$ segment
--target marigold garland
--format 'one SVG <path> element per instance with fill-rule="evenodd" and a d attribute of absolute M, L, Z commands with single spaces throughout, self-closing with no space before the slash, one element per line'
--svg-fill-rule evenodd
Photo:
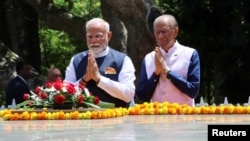
<path fill-rule="evenodd" d="M 116 108 L 114 109 L 108 109 L 96 111 L 92 111 L 80 112 L 76 110 L 77 111 L 67 112 L 62 111 L 52 112 L 48 112 L 44 111 L 40 112 L 33 112 L 25 111 L 20 113 L 12 112 L 14 111 L 10 109 L 2 110 L 0 112 L 0 116 L 1 118 L 2 116 L 3 120 L 70 120 L 89 119 L 98 119 L 111 118 L 123 116 L 127 115 L 128 113 L 126 108 Z"/>
<path fill-rule="evenodd" d="M 133 107 L 129 107 L 128 110 L 128 114 L 131 115 L 168 115 L 179 114 L 183 115 L 188 114 L 250 114 L 250 105 L 244 106 L 240 105 L 236 105 L 236 106 L 231 104 L 225 105 L 215 106 L 215 105 L 194 107 L 189 106 L 185 104 L 172 103 L 166 102 L 161 103 L 157 102 L 147 103 L 149 102 L 145 102 L 142 104 L 137 104 Z"/>
<path fill-rule="evenodd" d="M 151 103 L 145 102 L 141 104 L 136 104 L 135 106 L 127 108 L 118 108 L 101 110 L 97 110 L 81 112 L 76 110 L 71 112 L 60 111 L 54 112 L 47 112 L 46 110 L 41 112 L 33 112 L 25 111 L 21 113 L 16 113 L 10 109 L 0 110 L 0 116 L 5 120 L 70 120 L 91 119 L 99 119 L 119 117 L 127 115 L 174 115 L 178 114 L 182 115 L 191 114 L 200 114 L 198 115 L 207 114 L 250 114 L 250 105 L 243 106 L 239 105 L 232 105 L 232 104 L 216 106 L 215 105 L 205 106 L 193 107 L 183 104 L 163 102 L 164 103 L 154 102 Z"/>

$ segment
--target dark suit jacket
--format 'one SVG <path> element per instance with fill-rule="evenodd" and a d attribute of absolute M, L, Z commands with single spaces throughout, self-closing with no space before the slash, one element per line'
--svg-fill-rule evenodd
<path fill-rule="evenodd" d="M 30 90 L 28 86 L 20 77 L 17 76 L 11 80 L 8 84 L 6 88 L 6 106 L 5 104 L 6 108 L 8 105 L 12 105 L 12 102 L 14 98 L 17 105 L 18 104 L 24 101 L 23 98 L 24 93 L 26 93 L 30 94 Z"/>

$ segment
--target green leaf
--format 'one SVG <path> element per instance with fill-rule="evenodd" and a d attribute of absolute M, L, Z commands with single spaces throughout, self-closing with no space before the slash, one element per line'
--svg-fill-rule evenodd
<path fill-rule="evenodd" d="M 103 108 L 99 106 L 91 103 L 86 102 L 82 102 L 88 106 L 99 109 Z"/>
<path fill-rule="evenodd" d="M 16 109 L 19 109 L 28 105 L 29 103 L 33 103 L 35 101 L 31 100 L 27 100 L 23 102 L 16 105 Z"/>
<path fill-rule="evenodd" d="M 100 101 L 98 105 L 99 106 L 103 108 L 115 108 L 115 104 L 113 103 L 106 102 L 102 101 Z"/>
<path fill-rule="evenodd" d="M 98 105 L 92 104 L 93 103 L 84 102 L 82 102 L 88 106 L 98 109 L 105 108 L 115 108 L 115 104 L 113 103 L 106 102 L 102 101 L 100 101 Z"/>

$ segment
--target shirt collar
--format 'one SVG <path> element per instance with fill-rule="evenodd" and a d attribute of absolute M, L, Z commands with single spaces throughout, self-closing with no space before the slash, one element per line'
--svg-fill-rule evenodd
<path fill-rule="evenodd" d="M 109 46 L 107 46 L 102 52 L 97 55 L 95 55 L 95 58 L 99 58 L 107 55 L 109 51 Z"/>
<path fill-rule="evenodd" d="M 179 47 L 179 44 L 177 40 L 176 40 L 174 44 L 171 48 L 169 48 L 168 52 L 165 51 L 161 48 L 160 48 L 162 53 L 164 56 L 168 56 L 168 55 L 173 53 L 177 48 L 178 45 Z"/>

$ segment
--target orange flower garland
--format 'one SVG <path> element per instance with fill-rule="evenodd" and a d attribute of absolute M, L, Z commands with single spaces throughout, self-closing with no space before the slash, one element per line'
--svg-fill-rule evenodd
<path fill-rule="evenodd" d="M 181 105 L 177 103 L 171 103 L 165 102 L 161 103 L 157 102 L 148 103 L 146 102 L 141 104 L 137 104 L 133 107 L 125 108 L 119 108 L 99 110 L 90 111 L 82 112 L 76 110 L 71 112 L 58 111 L 54 112 L 49 112 L 45 110 L 41 112 L 33 112 L 25 111 L 21 113 L 17 113 L 10 109 L 0 110 L 0 116 L 5 120 L 69 120 L 92 119 L 98 119 L 111 118 L 129 115 L 177 115 L 175 114 L 183 115 L 187 115 L 194 114 L 198 115 L 207 114 L 250 114 L 250 105 L 243 106 L 239 105 L 234 106 L 232 104 L 216 106 L 215 105 L 207 106 L 192 107 L 185 104 Z"/>
<path fill-rule="evenodd" d="M 116 108 L 114 109 L 108 109 L 97 111 L 91 111 L 81 112 L 77 111 L 67 112 L 62 111 L 52 112 L 48 112 L 44 111 L 40 112 L 31 112 L 25 111 L 21 113 L 13 113 L 11 109 L 3 110 L 0 111 L 0 117 L 2 117 L 4 121 L 5 120 L 69 120 L 88 119 L 95 119 L 112 118 L 117 117 L 124 116 L 128 114 L 126 108 Z"/>
<path fill-rule="evenodd" d="M 239 105 L 235 106 L 231 104 L 218 106 L 213 105 L 209 106 L 206 106 L 192 107 L 185 104 L 179 105 L 181 104 L 176 103 L 162 102 L 164 103 L 155 102 L 151 103 L 145 102 L 141 104 L 137 104 L 133 107 L 128 108 L 128 114 L 131 115 L 163 115 L 184 114 L 182 115 L 189 114 L 250 114 L 250 105 L 246 106 L 243 106 Z"/>

